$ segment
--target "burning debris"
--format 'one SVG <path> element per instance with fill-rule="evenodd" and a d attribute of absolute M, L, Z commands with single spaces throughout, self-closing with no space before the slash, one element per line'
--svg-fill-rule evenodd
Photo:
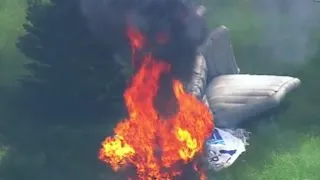
<path fill-rule="evenodd" d="M 242 129 L 235 129 L 237 125 L 255 116 L 278 106 L 286 94 L 300 85 L 300 80 L 290 77 L 259 75 L 241 75 L 235 60 L 227 29 L 223 26 L 214 30 L 207 38 L 206 25 L 203 17 L 204 7 L 182 0 L 82 0 L 82 8 L 91 28 L 96 35 L 107 43 L 116 42 L 117 46 L 125 38 L 122 34 L 127 34 L 132 53 L 132 64 L 135 70 L 131 83 L 125 92 L 124 97 L 129 116 L 115 127 L 113 137 L 107 137 L 102 144 L 98 158 L 108 164 L 116 171 L 123 167 L 127 169 L 134 169 L 134 174 L 127 175 L 129 179 L 150 180 L 175 179 L 179 177 L 185 179 L 185 173 L 190 171 L 184 168 L 193 165 L 194 171 L 199 173 L 200 180 L 206 179 L 203 167 L 198 165 L 202 156 L 207 163 L 208 169 L 218 170 L 228 167 L 244 152 L 248 137 L 248 133 Z M 183 89 L 185 84 L 188 93 Z"/>
<path fill-rule="evenodd" d="M 205 142 L 212 132 L 213 128 L 213 117 L 207 106 L 193 96 L 186 93 L 181 82 L 176 79 L 172 79 L 174 95 L 177 101 L 178 111 L 173 115 L 167 119 L 163 119 L 154 106 L 154 99 L 159 89 L 159 84 L 160 76 L 170 72 L 170 66 L 167 62 L 156 60 L 151 54 L 147 54 L 142 57 L 143 58 L 137 72 L 134 76 L 131 84 L 124 94 L 126 104 L 129 114 L 129 118 L 124 120 L 117 125 L 115 129 L 115 137 L 107 137 L 100 152 L 99 158 L 110 165 L 116 171 L 123 166 L 133 166 L 136 170 L 136 177 L 130 177 L 144 180 L 159 179 L 166 179 L 170 180 L 182 174 L 182 166 L 193 161 L 198 155 L 202 153 Z M 144 46 L 144 36 L 138 31 L 130 27 L 128 30 L 128 34 L 133 50 L 133 57 L 135 57 L 137 52 Z M 204 173 L 200 169 L 195 168 L 201 175 L 204 179 Z"/>
<path fill-rule="evenodd" d="M 117 172 L 122 166 L 135 168 L 136 173 L 131 178 L 144 180 L 159 179 L 170 179 L 183 175 L 184 165 L 194 163 L 194 170 L 200 173 L 202 179 L 204 175 L 196 164 L 196 159 L 203 151 L 205 141 L 210 135 L 214 127 L 212 114 L 208 107 L 195 97 L 185 92 L 183 84 L 190 80 L 192 73 L 198 46 L 203 42 L 207 35 L 205 21 L 203 17 L 204 7 L 182 0 L 82 0 L 82 10 L 87 19 L 93 33 L 108 44 L 115 42 L 115 47 L 122 49 L 118 46 L 124 39 L 124 33 L 128 38 L 132 52 L 132 64 L 135 71 L 130 85 L 124 95 L 129 117 L 118 124 L 114 130 L 115 136 L 106 138 L 100 151 L 99 158 L 111 166 Z"/>

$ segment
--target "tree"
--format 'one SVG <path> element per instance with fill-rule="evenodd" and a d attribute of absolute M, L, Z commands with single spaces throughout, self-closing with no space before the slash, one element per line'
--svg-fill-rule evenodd
<path fill-rule="evenodd" d="M 49 115 L 79 115 L 105 112 L 110 108 L 114 108 L 107 113 L 115 112 L 119 112 L 119 106 L 116 107 L 115 103 L 122 104 L 122 95 L 124 88 L 124 77 L 121 71 L 123 66 L 113 60 L 113 55 L 116 51 L 112 44 L 102 44 L 93 37 L 88 27 L 79 7 L 79 0 L 51 0 L 51 3 L 45 3 L 40 0 L 29 0 L 26 18 L 28 22 L 24 26 L 26 34 L 19 38 L 17 45 L 24 54 L 33 61 L 25 65 L 31 71 L 31 76 L 23 77 L 22 82 L 24 88 L 26 89 L 27 95 L 32 98 L 28 100 L 39 110 L 42 110 Z"/>

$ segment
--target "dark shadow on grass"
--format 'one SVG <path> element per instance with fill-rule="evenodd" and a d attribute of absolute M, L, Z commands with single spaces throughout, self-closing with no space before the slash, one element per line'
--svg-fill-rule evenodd
<path fill-rule="evenodd" d="M 109 179 L 112 174 L 111 170 L 98 160 L 98 152 L 101 143 L 104 137 L 112 133 L 112 126 L 107 124 L 91 125 L 84 127 L 75 127 L 56 125 L 50 125 L 40 124 L 30 118 L 35 117 L 22 116 L 17 108 L 20 99 L 16 99 L 19 94 L 18 90 L 12 89 L 7 89 L 6 92 L 1 91 L 1 95 L 6 95 L 5 103 L 7 107 L 5 113 L 1 113 L 0 129 L 1 135 L 1 144 L 8 148 L 8 153 L 1 159 L 0 166 L 0 179 L 11 180 L 41 180 L 45 179 L 50 180 L 68 180 L 73 179 L 84 180 L 93 179 L 91 180 Z"/>

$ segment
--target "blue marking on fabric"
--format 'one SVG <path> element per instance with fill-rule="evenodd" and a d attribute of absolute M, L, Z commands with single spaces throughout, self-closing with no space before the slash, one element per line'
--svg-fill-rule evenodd
<path fill-rule="evenodd" d="M 225 142 L 221 136 L 218 130 L 214 130 L 213 134 L 212 135 L 210 140 L 208 140 L 208 143 L 213 144 L 220 144 L 225 145 Z"/>
<path fill-rule="evenodd" d="M 220 150 L 219 152 L 222 154 L 230 154 L 228 155 L 233 156 L 236 152 L 238 150 Z"/>

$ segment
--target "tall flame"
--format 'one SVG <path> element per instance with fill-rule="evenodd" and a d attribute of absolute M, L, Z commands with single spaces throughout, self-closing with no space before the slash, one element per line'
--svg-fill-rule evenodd
<path fill-rule="evenodd" d="M 130 165 L 134 167 L 136 171 L 136 179 L 145 180 L 161 180 L 165 179 L 169 180 L 182 174 L 184 172 L 180 165 L 190 163 L 194 160 L 196 156 L 202 153 L 205 140 L 209 136 L 213 129 L 213 117 L 208 108 L 193 96 L 186 93 L 180 80 L 173 80 L 173 86 L 174 94 L 178 102 L 179 110 L 175 115 L 165 120 L 160 117 L 153 104 L 154 98 L 156 96 L 159 86 L 159 79 L 162 74 L 170 71 L 170 65 L 162 61 L 154 59 L 150 53 L 143 58 L 138 71 L 133 77 L 131 86 L 124 92 L 125 101 L 129 114 L 128 118 L 118 123 L 114 130 L 115 136 L 106 138 L 102 144 L 99 154 L 99 159 L 110 165 L 117 172 L 121 166 Z M 137 50 L 144 46 L 144 36 L 138 31 L 133 28 L 128 28 L 128 35 L 131 42 L 134 57 Z M 200 173 L 201 180 L 206 178 L 197 167 L 194 169 Z"/>

